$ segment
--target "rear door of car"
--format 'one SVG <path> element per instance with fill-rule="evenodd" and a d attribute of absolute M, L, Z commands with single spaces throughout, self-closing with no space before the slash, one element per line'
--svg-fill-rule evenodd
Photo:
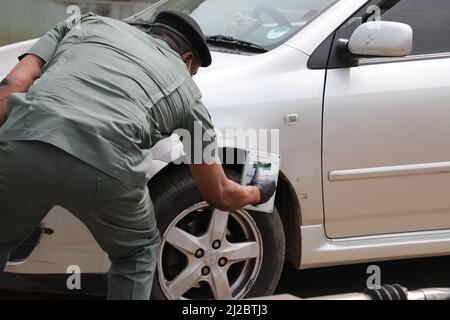
<path fill-rule="evenodd" d="M 354 16 L 336 32 L 329 62 L 324 100 L 323 139 L 323 178 L 326 233 L 331 238 L 336 238 L 406 232 L 442 229 L 450 228 L 450 28 L 450 0 L 403 0 L 382 2 L 381 7 L 369 7 L 377 1 L 372 1 Z M 345 66 L 337 56 L 337 39 L 348 39 L 357 26 L 368 19 L 368 12 L 382 12 L 382 21 L 393 21 L 406 23 L 412 26 L 414 33 L 414 47 L 412 55 L 404 58 L 379 58 L 361 59 L 356 66 Z"/>

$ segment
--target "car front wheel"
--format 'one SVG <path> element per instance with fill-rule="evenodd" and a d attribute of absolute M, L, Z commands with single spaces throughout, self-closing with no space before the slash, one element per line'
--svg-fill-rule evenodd
<path fill-rule="evenodd" d="M 154 280 L 152 299 L 226 299 L 230 300 L 269 295 L 273 293 L 278 283 L 284 262 L 285 252 L 285 239 L 281 220 L 276 210 L 271 214 L 250 211 L 242 209 L 235 212 L 225 212 L 211 208 L 202 198 L 188 170 L 180 167 L 173 170 L 163 177 L 152 182 L 150 189 L 162 239 L 161 247 L 158 255 L 157 272 Z M 226 170 L 228 177 L 238 182 L 240 175 L 232 170 Z"/>

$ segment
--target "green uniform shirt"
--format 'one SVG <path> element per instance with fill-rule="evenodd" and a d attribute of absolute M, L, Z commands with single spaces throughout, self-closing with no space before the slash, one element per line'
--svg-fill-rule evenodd
<path fill-rule="evenodd" d="M 60 22 L 27 52 L 41 57 L 46 63 L 42 75 L 30 88 L 27 94 L 12 94 L 8 101 L 8 119 L 0 129 L 0 140 L 38 140 L 54 145 L 108 174 L 128 184 L 137 185 L 145 184 L 151 163 L 150 147 L 162 139 L 170 136 L 174 130 L 181 128 L 186 129 L 194 136 L 194 123 L 200 120 L 203 132 L 211 141 L 215 140 L 212 123 L 208 113 L 201 101 L 201 94 L 180 57 L 164 41 L 153 38 L 138 29 L 120 21 L 100 16 L 89 16 L 76 28 L 65 22 Z M 209 146 L 198 136 L 189 143 L 193 151 L 200 144 L 202 150 Z"/>

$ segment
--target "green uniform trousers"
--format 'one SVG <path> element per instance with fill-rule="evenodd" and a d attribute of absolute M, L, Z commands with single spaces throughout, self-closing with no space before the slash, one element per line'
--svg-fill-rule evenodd
<path fill-rule="evenodd" d="M 67 209 L 86 225 L 104 251 L 108 254 L 112 264 L 108 274 L 108 299 L 149 299 L 156 266 L 157 254 L 160 243 L 160 237 L 156 224 L 152 203 L 146 186 L 138 187 L 127 185 L 111 177 L 57 148 L 41 142 L 0 141 L 0 271 L 4 269 L 8 260 L 9 253 L 28 237 L 53 207 L 58 205 Z M 56 230 L 56 232 L 70 232 L 70 224 L 66 230 Z"/>

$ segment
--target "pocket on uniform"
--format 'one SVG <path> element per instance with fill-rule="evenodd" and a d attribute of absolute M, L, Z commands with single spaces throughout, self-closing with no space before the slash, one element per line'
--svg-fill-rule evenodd
<path fill-rule="evenodd" d="M 112 178 L 101 178 L 97 180 L 97 186 L 95 204 L 95 219 L 100 222 L 122 228 L 136 228 L 149 212 L 146 212 L 148 206 L 146 202 L 148 201 L 145 194 L 147 188 L 143 187 L 130 186 Z"/>

